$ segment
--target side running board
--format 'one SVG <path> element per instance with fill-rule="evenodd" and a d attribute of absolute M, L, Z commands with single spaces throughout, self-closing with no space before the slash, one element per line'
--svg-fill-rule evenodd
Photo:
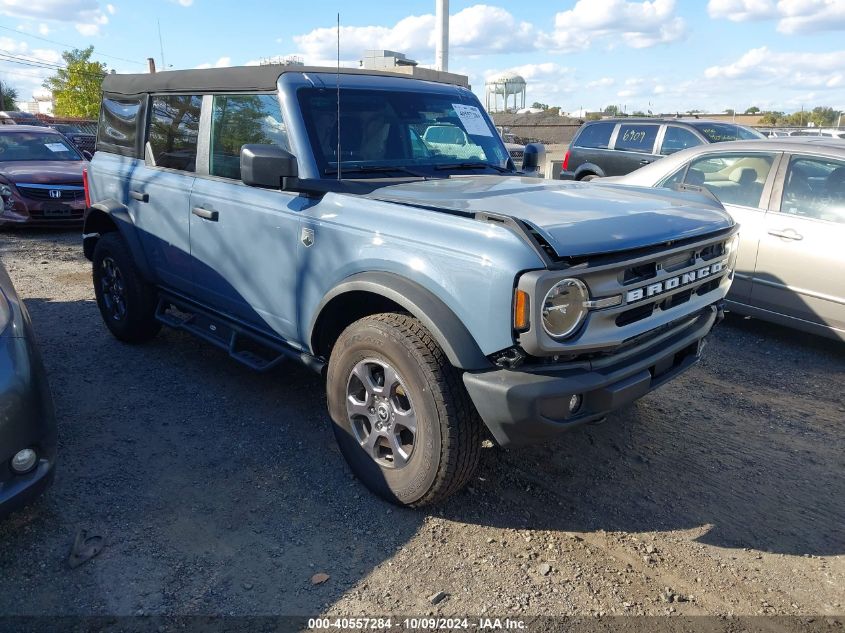
<path fill-rule="evenodd" d="M 256 371 L 262 372 L 270 370 L 287 358 L 304 364 L 320 374 L 326 365 L 323 361 L 309 354 L 292 348 L 279 341 L 263 335 L 242 324 L 206 309 L 190 301 L 168 293 L 161 293 L 157 307 L 155 317 L 161 323 L 174 329 L 186 331 L 211 344 L 227 352 L 231 358 Z"/>

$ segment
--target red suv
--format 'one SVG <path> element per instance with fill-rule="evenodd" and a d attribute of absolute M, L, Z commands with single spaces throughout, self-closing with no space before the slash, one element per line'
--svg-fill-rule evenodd
<path fill-rule="evenodd" d="M 81 223 L 85 206 L 85 198 L 83 184 L 83 170 L 87 163 L 86 156 L 63 135 L 49 128 L 22 125 L 0 127 L 0 226 L 24 224 L 31 225 L 56 225 Z"/>

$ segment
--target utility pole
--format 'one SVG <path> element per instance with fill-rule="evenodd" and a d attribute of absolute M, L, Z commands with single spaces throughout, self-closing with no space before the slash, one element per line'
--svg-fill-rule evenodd
<path fill-rule="evenodd" d="M 5 109 L 5 101 L 3 93 L 3 88 L 2 81 L 0 81 L 0 109 Z"/>
<path fill-rule="evenodd" d="M 148 71 L 151 75 L 152 74 L 156 73 L 156 68 L 155 61 L 153 57 L 149 57 L 147 58 L 148 66 Z"/>

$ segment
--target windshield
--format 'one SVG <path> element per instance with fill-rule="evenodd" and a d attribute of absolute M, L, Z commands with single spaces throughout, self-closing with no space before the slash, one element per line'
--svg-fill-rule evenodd
<path fill-rule="evenodd" d="M 6 133 L 0 134 L 0 161 L 4 162 L 17 161 L 76 161 L 84 160 L 70 142 L 58 134 L 48 134 L 36 132 L 23 132 L 19 133 Z"/>
<path fill-rule="evenodd" d="M 395 169 L 397 174 L 430 174 L 435 170 L 464 169 L 468 168 L 501 172 L 508 164 L 509 156 L 497 132 L 474 98 L 469 96 L 405 91 L 340 89 L 341 114 L 339 124 L 337 114 L 337 92 L 333 89 L 302 88 L 297 93 L 306 128 L 321 175 L 336 174 L 338 169 L 338 143 L 340 147 L 340 170 L 350 178 L 383 177 Z"/>
<path fill-rule="evenodd" d="M 692 125 L 708 139 L 711 143 L 740 140 L 749 140 L 765 138 L 764 135 L 750 128 L 730 123 L 716 123 L 709 122 L 705 123 L 693 123 Z"/>

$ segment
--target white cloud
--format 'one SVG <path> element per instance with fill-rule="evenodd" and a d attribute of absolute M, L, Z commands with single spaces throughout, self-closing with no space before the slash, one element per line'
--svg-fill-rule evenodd
<path fill-rule="evenodd" d="M 232 60 L 230 56 L 225 56 L 219 58 L 216 62 L 212 63 L 203 63 L 195 67 L 198 69 L 219 68 L 232 66 Z M 256 65 L 258 64 L 248 63 L 245 65 Z"/>
<path fill-rule="evenodd" d="M 709 0 L 707 7 L 708 13 L 712 19 L 727 19 L 736 22 L 773 18 L 777 15 L 776 8 L 774 0 Z"/>
<path fill-rule="evenodd" d="M 109 19 L 105 14 L 98 10 L 87 22 L 80 22 L 75 24 L 75 27 L 80 34 L 87 37 L 92 37 L 100 34 L 100 28 L 108 23 Z"/>
<path fill-rule="evenodd" d="M 615 83 L 615 79 L 611 77 L 604 77 L 599 79 L 588 82 L 585 86 L 589 89 L 602 88 L 612 87 Z"/>
<path fill-rule="evenodd" d="M 725 65 L 708 67 L 705 71 L 705 78 L 716 80 L 740 80 L 744 83 L 751 81 L 766 82 L 788 87 L 794 86 L 803 89 L 834 87 L 841 85 L 845 71 L 845 50 L 823 53 L 773 52 L 765 46 L 747 51 L 737 62 Z"/>
<path fill-rule="evenodd" d="M 38 26 L 38 30 L 39 34 L 47 36 L 50 32 L 50 29 L 48 25 L 44 23 L 40 23 Z"/>
<path fill-rule="evenodd" d="M 26 18 L 64 22 L 73 22 L 78 32 L 87 37 L 99 35 L 101 27 L 108 23 L 108 17 L 97 0 L 0 0 L 0 14 L 9 15 Z M 43 23 L 38 29 L 42 34 L 49 33 L 49 27 Z"/>
<path fill-rule="evenodd" d="M 17 16 L 71 22 L 89 18 L 100 10 L 98 0 L 0 0 L 0 13 Z"/>
<path fill-rule="evenodd" d="M 624 0 L 578 0 L 573 8 L 556 14 L 553 32 L 540 39 L 543 46 L 555 52 L 570 52 L 587 49 L 595 39 L 608 40 L 612 46 L 619 42 L 634 48 L 645 48 L 678 40 L 686 34 L 686 24 L 682 18 L 675 16 L 675 0 L 657 0 L 638 2 L 628 2 Z"/>
<path fill-rule="evenodd" d="M 106 7 L 107 12 L 111 15 L 114 15 L 116 12 L 116 7 L 112 4 L 107 4 Z"/>
<path fill-rule="evenodd" d="M 193 0 L 178 0 L 178 2 L 181 6 L 185 7 L 189 7 L 193 4 Z"/>
<path fill-rule="evenodd" d="M 782 17 L 778 25 L 778 31 L 788 34 L 838 30 L 845 30 L 845 3 L 841 0 L 781 0 L 778 4 L 778 9 Z"/>
<path fill-rule="evenodd" d="M 761 0 L 708 0 L 708 13 L 713 18 L 720 18 L 738 22 L 753 20 L 778 19 L 777 31 L 785 34 L 806 33 L 825 31 L 845 30 L 845 2 L 840 0 Z"/>
<path fill-rule="evenodd" d="M 28 101 L 36 90 L 41 89 L 41 85 L 45 78 L 52 73 L 53 70 L 17 64 L 13 62 L 0 60 L 0 76 L 5 84 L 9 84 L 18 90 L 19 101 Z M 32 49 L 27 42 L 10 37 L 0 36 L 0 49 L 28 58 L 55 64 L 60 63 L 62 59 L 59 51 L 51 49 L 41 48 Z"/>

